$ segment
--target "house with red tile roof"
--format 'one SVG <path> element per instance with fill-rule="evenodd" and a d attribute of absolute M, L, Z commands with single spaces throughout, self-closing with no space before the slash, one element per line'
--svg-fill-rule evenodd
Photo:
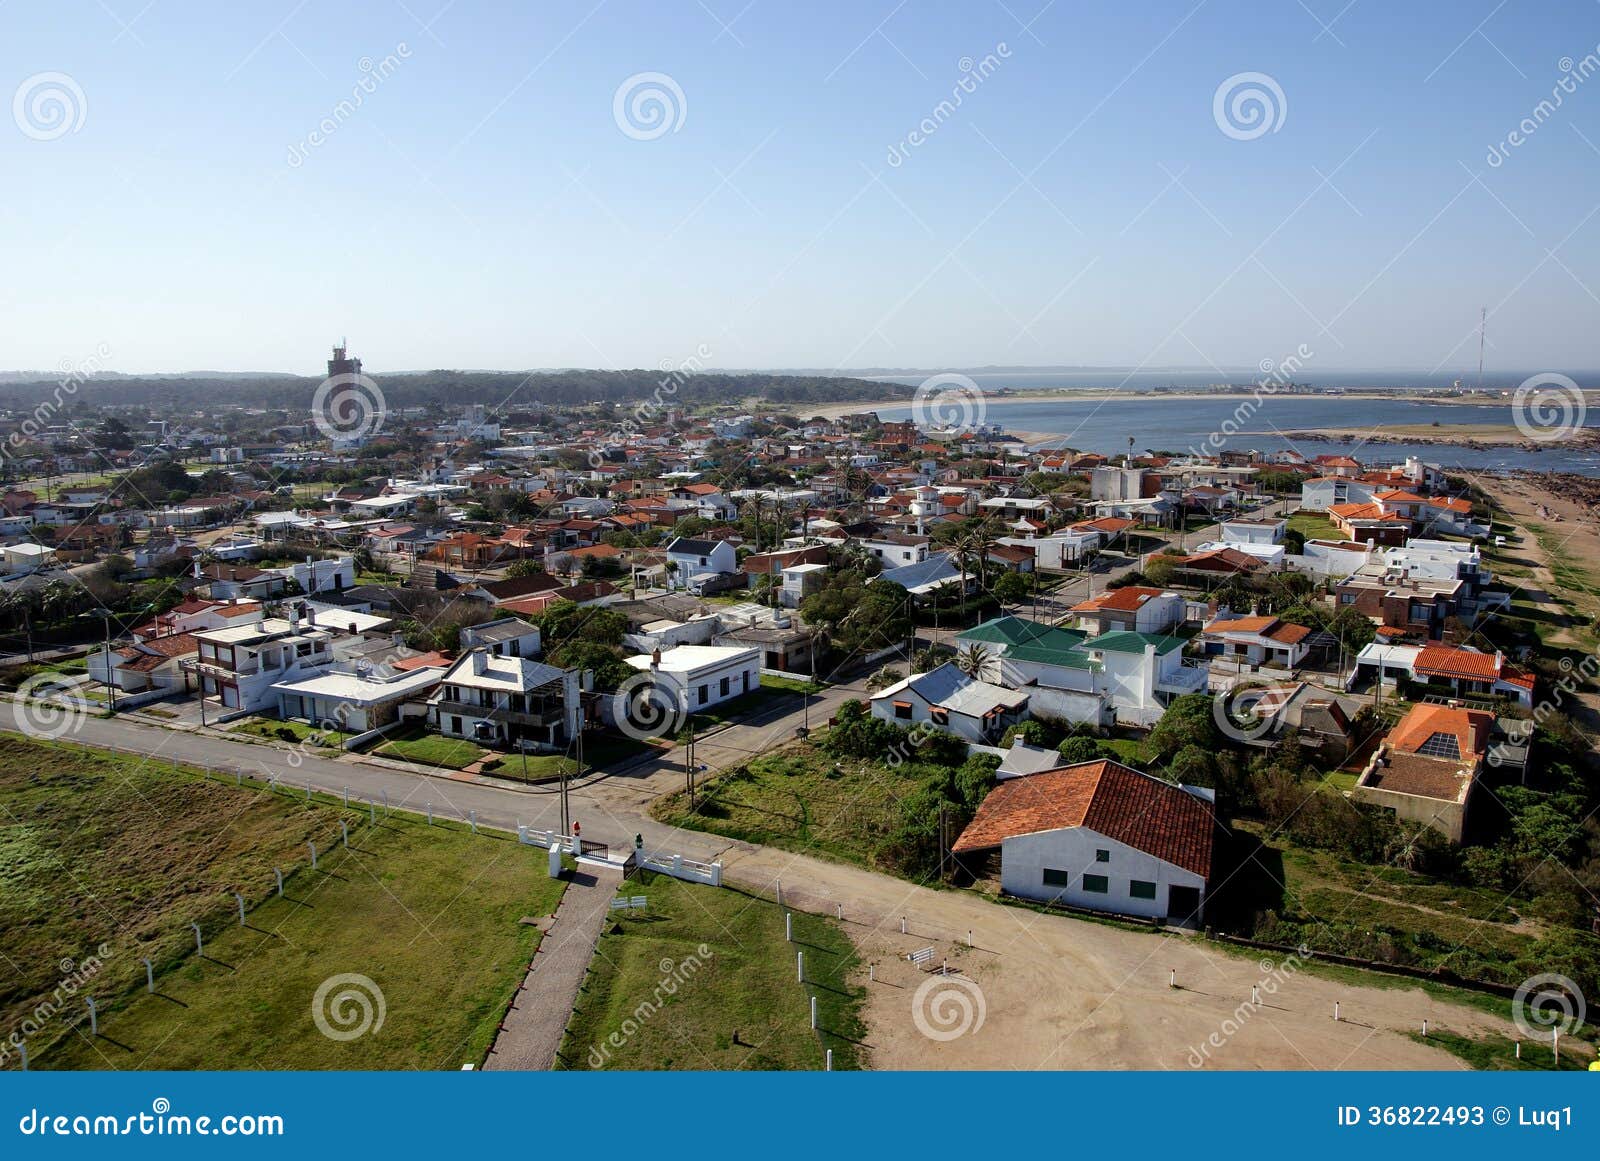
<path fill-rule="evenodd" d="M 1132 585 L 1110 590 L 1074 605 L 1070 611 L 1078 617 L 1078 627 L 1094 636 L 1107 632 L 1126 630 L 1144 633 L 1167 633 L 1183 621 L 1185 602 L 1181 594 L 1153 587 Z"/>
<path fill-rule="evenodd" d="M 1470 801 L 1484 764 L 1495 719 L 1492 713 L 1451 705 L 1424 703 L 1414 705 L 1389 733 L 1372 756 L 1351 793 L 1357 801 L 1389 808 L 1401 819 L 1431 827 L 1456 843 L 1461 843 Z"/>
<path fill-rule="evenodd" d="M 1268 665 L 1276 668 L 1293 669 L 1301 664 L 1309 651 L 1310 628 L 1290 623 L 1271 615 L 1224 618 L 1220 617 L 1203 627 L 1201 634 L 1207 656 L 1247 663 L 1253 666 Z"/>
<path fill-rule="evenodd" d="M 1093 910 L 1182 922 L 1199 921 L 1211 872 L 1216 824 L 1213 791 L 1170 784 L 1115 761 L 1102 760 L 1063 766 L 1002 781 L 989 793 L 951 850 L 975 875 L 998 873 L 1002 891 L 1013 896 Z"/>

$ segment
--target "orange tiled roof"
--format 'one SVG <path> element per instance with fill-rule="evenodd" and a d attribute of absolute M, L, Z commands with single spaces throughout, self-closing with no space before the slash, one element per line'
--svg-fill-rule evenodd
<path fill-rule="evenodd" d="M 1140 586 L 1127 586 L 1122 588 L 1111 590 L 1096 597 L 1083 601 L 1071 608 L 1071 612 L 1092 612 L 1104 610 L 1117 611 L 1136 611 L 1146 602 L 1161 595 L 1164 589 Z"/>
<path fill-rule="evenodd" d="M 1495 717 L 1489 712 L 1429 703 L 1414 705 L 1389 734 L 1387 740 L 1397 752 L 1414 753 L 1436 734 L 1443 733 L 1455 736 L 1463 761 L 1486 751 L 1488 736 Z"/>
<path fill-rule="evenodd" d="M 1501 661 L 1496 655 L 1443 645 L 1430 645 L 1424 647 L 1413 662 L 1413 670 L 1418 673 L 1476 681 L 1494 681 L 1500 672 Z"/>
<path fill-rule="evenodd" d="M 990 792 L 952 849 L 957 853 L 994 848 L 1010 837 L 1082 826 L 1206 878 L 1210 877 L 1214 818 L 1211 804 L 1188 792 L 1111 760 L 1075 764 L 1003 782 Z"/>

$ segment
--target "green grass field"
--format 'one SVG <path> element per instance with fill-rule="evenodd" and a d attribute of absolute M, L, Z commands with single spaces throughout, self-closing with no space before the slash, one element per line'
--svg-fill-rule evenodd
<path fill-rule="evenodd" d="M 261 717 L 249 717 L 229 726 L 229 732 L 267 740 L 292 744 L 305 743 L 312 746 L 337 750 L 341 748 L 341 735 L 336 731 L 321 729 L 299 721 L 284 721 Z"/>
<path fill-rule="evenodd" d="M 28 1022 L 30 1066 L 49 1069 L 447 1068 L 481 1060 L 538 943 L 538 930 L 521 919 L 551 914 L 563 888 L 547 877 L 543 854 L 514 842 L 395 813 L 370 827 L 365 812 L 341 809 L 337 801 L 245 788 L 135 758 L 0 736 L 0 921 L 12 970 L 0 982 L 0 1030 L 7 1036 Z M 346 1042 L 324 1035 L 313 1016 L 313 1001 L 323 982 L 344 975 L 362 975 L 383 995 L 383 1025 Z M 328 996 L 335 1033 L 354 1026 L 338 1018 L 360 1014 L 337 986 Z M 101 964 L 64 1002 L 58 998 L 61 983 L 97 960 Z M 91 1038 L 82 1000 L 89 993 L 99 1002 L 100 1034 Z M 145 993 L 145 956 L 155 965 L 156 995 Z M 239 926 L 233 891 L 246 897 L 247 926 Z M 205 933 L 205 958 L 196 956 L 192 921 Z M 286 871 L 285 895 L 275 896 L 273 867 Z M 340 818 L 350 825 L 350 848 L 340 847 Z M 308 840 L 319 846 L 319 868 L 310 870 Z M 41 1002 L 56 1009 L 39 1020 Z"/>
<path fill-rule="evenodd" d="M 622 885 L 622 894 L 647 896 L 650 908 L 637 917 L 616 920 L 601 939 L 558 1057 L 558 1067 L 581 1069 L 821 1070 L 827 1049 L 833 1049 L 835 1070 L 861 1067 L 858 1045 L 863 1029 L 859 1011 L 866 992 L 850 978 L 859 968 L 853 947 L 839 924 L 827 918 L 794 912 L 794 943 L 786 942 L 784 913 L 774 902 L 728 888 L 711 888 L 647 873 Z M 810 996 L 818 996 L 819 1030 L 809 1028 Z M 797 980 L 796 951 L 805 952 L 807 984 Z"/>
<path fill-rule="evenodd" d="M 683 791 L 658 800 L 651 812 L 664 821 L 737 839 L 825 857 L 862 866 L 873 866 L 872 852 L 898 821 L 897 800 L 917 787 L 916 778 L 881 764 L 852 759 L 838 763 L 820 748 L 808 743 L 796 743 L 727 772 L 706 787 L 698 813 L 690 814 Z"/>
<path fill-rule="evenodd" d="M 1337 532 L 1329 519 L 1323 513 L 1298 511 L 1288 517 L 1287 524 L 1288 529 L 1302 533 L 1307 540 L 1316 539 L 1347 539 Z"/>
<path fill-rule="evenodd" d="M 385 736 L 382 742 L 370 751 L 374 755 L 453 769 L 460 769 L 478 760 L 484 753 L 483 747 L 469 741 L 454 739 L 431 733 L 419 726 L 407 726 Z"/>

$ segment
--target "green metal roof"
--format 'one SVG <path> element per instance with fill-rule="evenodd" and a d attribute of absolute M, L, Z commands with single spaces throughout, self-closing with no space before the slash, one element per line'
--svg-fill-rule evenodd
<path fill-rule="evenodd" d="M 1186 643 L 1184 638 L 1169 635 L 1142 633 L 1131 631 L 1115 631 L 1093 638 L 1090 647 L 1116 652 L 1141 653 L 1152 644 L 1159 656 L 1183 647 Z"/>
<path fill-rule="evenodd" d="M 1086 634 L 1008 615 L 990 620 L 959 634 L 959 640 L 1009 646 L 1040 647 L 1056 650 L 1069 650 L 1078 647 L 1086 638 Z"/>

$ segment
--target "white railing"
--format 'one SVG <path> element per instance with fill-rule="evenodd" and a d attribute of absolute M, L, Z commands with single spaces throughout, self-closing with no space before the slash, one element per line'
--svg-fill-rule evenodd
<path fill-rule="evenodd" d="M 638 867 L 670 875 L 678 879 L 720 887 L 722 883 L 722 863 L 706 863 L 688 859 L 681 855 L 668 855 L 637 850 L 635 862 Z"/>

